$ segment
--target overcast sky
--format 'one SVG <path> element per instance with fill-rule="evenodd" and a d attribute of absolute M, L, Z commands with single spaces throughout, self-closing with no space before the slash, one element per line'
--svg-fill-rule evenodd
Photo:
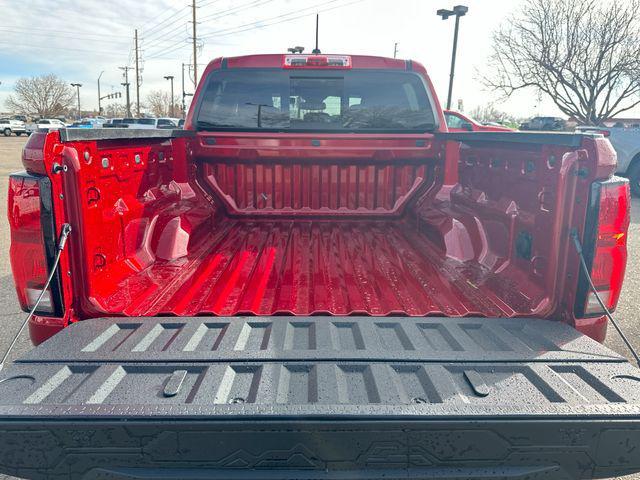
<path fill-rule="evenodd" d="M 0 0 L 0 83 L 0 111 L 4 110 L 4 100 L 19 77 L 53 73 L 70 82 L 82 82 L 81 95 L 83 108 L 97 106 L 97 78 L 102 70 L 102 92 L 121 91 L 122 73 L 117 67 L 133 65 L 133 32 L 136 27 L 140 31 L 143 70 L 142 99 L 150 90 L 170 87 L 165 75 L 176 76 L 176 94 L 180 89 L 181 63 L 191 63 L 189 0 Z M 451 8 L 456 2 L 447 0 L 198 0 L 198 32 L 202 45 L 198 57 L 200 71 L 212 58 L 256 53 L 285 53 L 288 46 L 303 45 L 310 51 L 313 47 L 315 13 L 320 12 L 320 48 L 325 53 L 345 53 L 393 56 L 394 42 L 398 43 L 398 57 L 418 60 L 426 65 L 442 102 L 446 100 L 454 20 L 442 21 L 434 12 L 439 8 Z M 524 0 L 465 0 L 470 12 L 461 21 L 453 106 L 461 100 L 466 111 L 497 98 L 493 92 L 485 91 L 478 80 L 478 73 L 484 70 L 491 47 L 491 34 Z M 544 99 L 540 105 L 535 92 L 526 92 L 500 104 L 500 108 L 523 117 L 538 114 L 554 115 L 559 113 L 552 104 Z"/>

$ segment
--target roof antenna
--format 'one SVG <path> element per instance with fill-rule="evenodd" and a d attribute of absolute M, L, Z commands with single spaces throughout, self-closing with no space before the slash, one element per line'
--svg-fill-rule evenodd
<path fill-rule="evenodd" d="M 319 23 L 319 14 L 316 14 L 316 28 L 315 43 L 315 47 L 312 52 L 314 54 L 320 54 L 321 52 L 318 45 L 319 45 L 318 41 Z"/>

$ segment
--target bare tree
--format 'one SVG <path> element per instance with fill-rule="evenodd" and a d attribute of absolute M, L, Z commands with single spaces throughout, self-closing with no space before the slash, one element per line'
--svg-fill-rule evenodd
<path fill-rule="evenodd" d="M 126 116 L 126 106 L 121 104 L 115 103 L 109 103 L 104 109 L 104 115 L 108 117 L 122 117 Z"/>
<path fill-rule="evenodd" d="M 67 82 L 52 74 L 48 74 L 29 78 L 20 78 L 16 83 L 14 87 L 14 93 L 8 96 L 5 102 L 7 108 L 13 112 L 27 114 L 36 114 L 46 117 L 51 117 L 61 115 L 74 104 L 75 98 L 74 91 Z"/>
<path fill-rule="evenodd" d="M 171 115 L 171 97 L 170 93 L 160 90 L 152 90 L 146 97 L 148 108 L 153 115 L 157 117 L 165 117 Z M 178 96 L 174 96 L 173 102 L 174 108 L 174 114 L 178 115 L 180 111 L 180 100 Z"/>
<path fill-rule="evenodd" d="M 469 115 L 476 120 L 484 124 L 486 123 L 493 122 L 501 123 L 506 121 L 510 121 L 514 120 L 506 112 L 500 111 L 493 103 L 489 103 L 484 105 L 479 105 L 469 112 Z"/>
<path fill-rule="evenodd" d="M 640 0 L 602 2 L 598 0 L 528 0 L 506 25 L 494 33 L 489 73 L 483 78 L 485 85 L 509 96 L 519 90 L 530 88 L 537 89 L 550 97 L 561 111 L 569 116 L 575 116 L 581 123 L 594 124 L 628 110 L 640 104 L 640 17 L 636 14 L 640 6 Z"/>

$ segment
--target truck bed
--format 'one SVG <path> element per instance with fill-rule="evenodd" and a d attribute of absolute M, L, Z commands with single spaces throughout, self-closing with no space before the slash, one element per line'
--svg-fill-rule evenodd
<path fill-rule="evenodd" d="M 176 135 L 160 131 L 136 137 L 133 132 L 117 134 L 124 138 L 112 138 L 110 133 L 64 132 L 62 157 L 69 170 L 61 179 L 69 201 L 64 218 L 75 227 L 70 243 L 75 291 L 64 293 L 81 319 L 109 316 L 281 315 L 462 316 L 565 318 L 574 302 L 564 302 L 566 279 L 579 273 L 579 265 L 568 234 L 568 225 L 582 229 L 590 180 L 573 174 L 577 164 L 585 172 L 608 167 L 608 147 L 593 136 L 516 134 L 458 135 L 437 137 L 426 140 L 421 136 L 343 137 L 319 141 L 311 135 L 295 135 L 274 141 L 270 134 L 208 133 Z M 457 182 L 444 185 L 443 167 L 451 168 L 457 168 Z M 452 156 L 441 153 L 452 147 Z"/>
<path fill-rule="evenodd" d="M 463 262 L 444 256 L 411 222 L 369 221 L 253 220 L 245 219 L 235 220 L 227 219 L 214 234 L 202 240 L 201 245 L 180 262 L 157 262 L 151 267 L 117 285 L 108 303 L 121 302 L 126 315 L 157 314 L 193 315 L 198 314 L 231 315 L 321 314 L 342 315 L 360 314 L 381 315 L 429 315 L 462 316 L 472 314 L 491 316 L 512 316 L 515 311 L 531 311 L 533 301 L 513 285 L 474 262 Z"/>

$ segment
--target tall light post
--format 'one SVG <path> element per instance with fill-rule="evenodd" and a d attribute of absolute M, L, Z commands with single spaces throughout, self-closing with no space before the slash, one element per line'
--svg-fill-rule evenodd
<path fill-rule="evenodd" d="M 81 113 L 80 92 L 80 87 L 82 87 L 82 84 L 78 83 L 71 83 L 71 86 L 76 87 L 77 91 L 77 100 L 78 112 L 78 116 L 79 120 L 82 116 Z"/>
<path fill-rule="evenodd" d="M 102 115 L 101 100 L 100 80 L 102 75 L 105 72 L 103 71 L 102 70 L 97 80 L 98 94 L 98 115 Z"/>
<path fill-rule="evenodd" d="M 468 11 L 468 6 L 458 5 L 451 10 L 443 9 L 437 10 L 437 15 L 441 17 L 443 21 L 454 15 L 455 17 L 455 24 L 453 46 L 451 63 L 450 76 L 446 108 L 450 109 L 451 105 L 453 84 L 456 58 L 459 24 L 460 17 L 464 16 Z"/>
<path fill-rule="evenodd" d="M 164 77 L 165 80 L 170 80 L 171 86 L 170 109 L 170 115 L 173 119 L 174 115 L 174 77 L 173 75 L 169 75 Z"/>

